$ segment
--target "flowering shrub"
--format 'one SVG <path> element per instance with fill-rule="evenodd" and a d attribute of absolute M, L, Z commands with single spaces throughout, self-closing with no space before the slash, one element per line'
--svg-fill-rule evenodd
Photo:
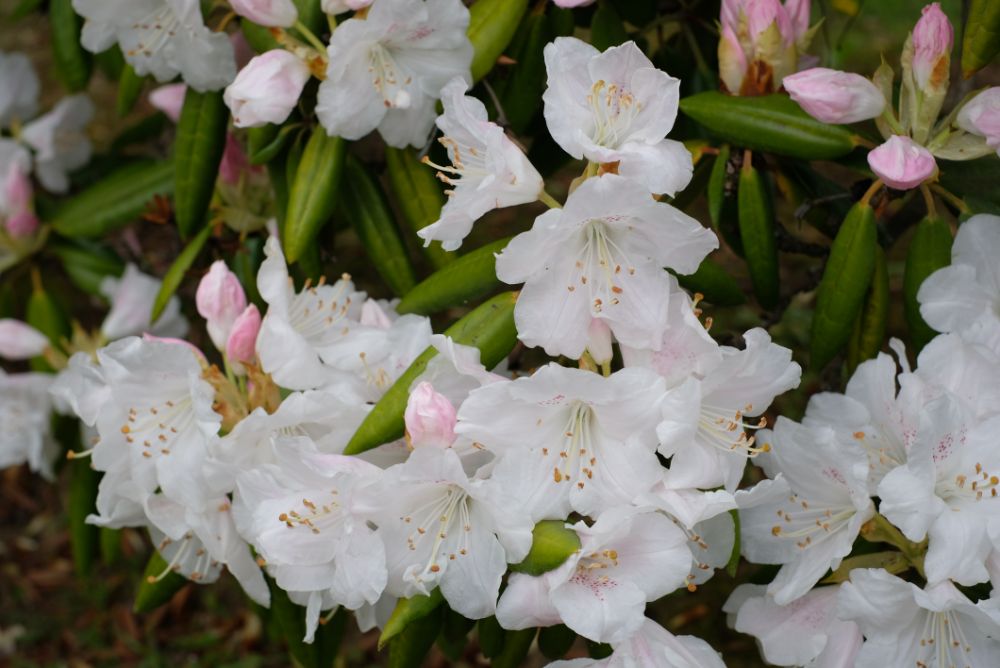
<path fill-rule="evenodd" d="M 189 582 L 208 585 L 228 573 L 271 618 L 299 665 L 332 666 L 349 613 L 363 633 L 377 627 L 391 666 L 419 666 L 434 644 L 455 661 L 471 642 L 496 666 L 520 665 L 536 645 L 553 666 L 723 667 L 722 647 L 686 634 L 656 612 L 663 598 L 696 597 L 718 571 L 727 582 L 724 600 L 703 599 L 709 614 L 756 638 L 764 661 L 784 666 L 994 666 L 1000 664 L 1000 449 L 1000 160 L 1000 86 L 974 90 L 951 80 L 954 27 L 937 2 L 924 7 L 898 57 L 887 55 L 872 75 L 817 66 L 819 19 L 799 0 L 724 0 L 720 3 L 535 2 L 520 0 L 230 0 L 52 0 L 47 9 L 57 70 L 68 89 L 86 90 L 95 62 L 118 85 L 117 112 L 139 118 L 95 158 L 87 130 L 96 106 L 82 91 L 39 113 L 39 77 L 23 53 L 0 52 L 0 357 L 0 464 L 69 480 L 74 558 L 86 578 L 99 529 L 141 531 L 153 555 L 138 582 L 136 609 L 148 613 Z M 997 53 L 1000 6 L 973 0 L 961 64 L 970 76 Z M 803 385 L 804 413 L 785 395 Z"/>

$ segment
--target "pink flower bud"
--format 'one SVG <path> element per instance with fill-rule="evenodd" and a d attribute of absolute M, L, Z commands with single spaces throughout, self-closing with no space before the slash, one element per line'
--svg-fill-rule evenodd
<path fill-rule="evenodd" d="M 755 43 L 762 34 L 769 29 L 771 25 L 777 23 L 778 30 L 785 44 L 791 44 L 794 40 L 794 32 L 791 20 L 780 0 L 745 0 L 744 7 L 748 21 L 748 29 L 751 40 Z"/>
<path fill-rule="evenodd" d="M 783 85 L 793 99 L 808 113 L 815 118 L 826 123 L 852 123 L 877 117 L 883 112 L 885 101 L 883 95 L 873 83 L 861 75 L 824 68 L 814 68 L 784 77 Z"/>
<path fill-rule="evenodd" d="M 596 0 L 552 0 L 556 5 L 562 8 L 571 8 L 587 6 L 594 3 Z"/>
<path fill-rule="evenodd" d="M 612 343 L 612 333 L 608 325 L 603 319 L 593 318 L 588 328 L 588 338 L 587 349 L 594 361 L 601 365 L 610 362 L 613 356 Z"/>
<path fill-rule="evenodd" d="M 793 35 L 795 40 L 799 40 L 808 32 L 809 28 L 811 5 L 811 0 L 785 0 L 785 9 L 792 23 Z"/>
<path fill-rule="evenodd" d="M 206 319 L 208 332 L 215 346 L 220 350 L 225 350 L 226 343 L 235 320 L 247 308 L 247 300 L 243 289 L 236 275 L 228 269 L 224 261 L 220 260 L 213 263 L 209 272 L 201 279 L 196 294 L 196 304 L 199 314 Z"/>
<path fill-rule="evenodd" d="M 985 138 L 988 145 L 997 150 L 1000 156 L 1000 87 L 992 87 L 978 94 L 961 109 L 956 120 L 957 125 L 965 131 Z"/>
<path fill-rule="evenodd" d="M 23 238 L 33 235 L 37 228 L 39 223 L 33 208 L 33 189 L 27 173 L 20 165 L 15 163 L 10 165 L 3 186 L 2 196 L 0 196 L 0 214 L 6 213 L 4 227 L 11 236 L 17 238 Z"/>
<path fill-rule="evenodd" d="M 748 64 L 746 55 L 733 29 L 724 23 L 718 48 L 718 54 L 720 77 L 728 92 L 735 95 L 739 93 L 746 75 Z"/>
<path fill-rule="evenodd" d="M 939 86 L 942 81 L 946 81 L 949 74 L 950 58 L 953 42 L 953 28 L 946 15 L 942 11 L 938 2 L 923 7 L 921 19 L 916 24 L 912 33 L 913 60 L 912 65 L 914 78 L 919 88 L 925 90 L 932 86 Z"/>
<path fill-rule="evenodd" d="M 302 90 L 310 75 L 308 66 L 290 52 L 276 49 L 255 57 L 238 74 L 235 80 L 225 90 L 224 99 L 232 113 L 234 125 L 238 127 L 255 127 L 270 123 L 283 123 L 297 103 Z"/>
<path fill-rule="evenodd" d="M 12 360 L 26 360 L 41 354 L 49 344 L 48 337 L 29 325 L 17 319 L 0 319 L 0 357 Z"/>
<path fill-rule="evenodd" d="M 178 83 L 161 86 L 153 90 L 149 96 L 149 101 L 152 106 L 162 112 L 176 124 L 179 120 L 187 89 L 187 85 Z"/>
<path fill-rule="evenodd" d="M 937 167 L 933 155 L 925 148 L 906 136 L 894 135 L 881 145 L 868 153 L 868 162 L 875 175 L 890 187 L 900 190 L 906 190 L 916 187 L 936 173 Z"/>
<path fill-rule="evenodd" d="M 446 397 L 436 392 L 429 382 L 421 382 L 411 392 L 404 414 L 406 430 L 411 448 L 428 447 L 447 448 L 455 441 L 456 409 Z"/>
<path fill-rule="evenodd" d="M 375 299 L 367 299 L 363 305 L 359 321 L 361 325 L 388 330 L 392 325 L 392 321 Z"/>
<path fill-rule="evenodd" d="M 251 304 L 234 320 L 226 345 L 225 350 L 226 357 L 231 361 L 249 363 L 255 359 L 255 346 L 257 337 L 261 324 L 261 314 L 255 305 Z"/>
<path fill-rule="evenodd" d="M 297 7 L 289 0 L 230 0 L 231 7 L 236 13 L 260 25 L 270 27 L 291 27 L 298 19 Z"/>
<path fill-rule="evenodd" d="M 9 217 L 6 221 L 5 226 L 6 231 L 14 238 L 25 238 L 34 235 L 38 227 L 39 223 L 38 218 L 30 211 L 23 211 Z"/>
<path fill-rule="evenodd" d="M 219 177 L 225 183 L 231 185 L 237 184 L 244 173 L 259 170 L 259 167 L 251 166 L 248 158 L 241 144 L 232 133 L 227 134 L 225 149 L 219 167 Z"/>

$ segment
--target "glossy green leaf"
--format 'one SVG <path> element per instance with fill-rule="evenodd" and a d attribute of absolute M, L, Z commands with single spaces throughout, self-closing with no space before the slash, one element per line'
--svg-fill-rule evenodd
<path fill-rule="evenodd" d="M 134 612 L 140 614 L 152 611 L 165 604 L 182 588 L 189 582 L 185 577 L 171 570 L 168 564 L 163 558 L 158 551 L 154 551 L 146 565 L 143 576 L 138 589 L 133 607 Z"/>
<path fill-rule="evenodd" d="M 846 127 L 825 124 L 812 118 L 785 94 L 754 97 L 729 96 L 714 90 L 684 98 L 680 102 L 681 111 L 721 139 L 750 149 L 809 160 L 833 159 L 850 153 L 858 144 L 859 138 Z"/>
<path fill-rule="evenodd" d="M 331 668 L 337 656 L 349 616 L 348 612 L 342 608 L 335 613 L 332 618 L 325 622 L 321 622 L 316 631 L 314 642 L 308 643 L 304 642 L 306 609 L 290 600 L 286 592 L 268 578 L 267 580 L 271 596 L 270 615 L 287 645 L 290 653 L 296 664 L 304 668 Z"/>
<path fill-rule="evenodd" d="M 115 252 L 103 245 L 85 240 L 66 240 L 51 244 L 48 248 L 60 261 L 63 269 L 74 285 L 86 293 L 97 296 L 101 295 L 100 288 L 105 278 L 120 276 L 124 269 L 124 263 Z"/>
<path fill-rule="evenodd" d="M 443 619 L 442 609 L 435 609 L 426 615 L 416 619 L 405 627 L 389 644 L 388 668 L 420 668 L 424 663 L 426 657 L 441 630 Z"/>
<path fill-rule="evenodd" d="M 503 647 L 500 652 L 491 662 L 491 668 L 518 668 L 523 665 L 538 629 L 532 628 L 508 631 L 505 635 Z"/>
<path fill-rule="evenodd" d="M 96 512 L 96 500 L 101 474 L 92 468 L 89 458 L 71 462 L 67 506 L 67 515 L 69 524 L 71 548 L 76 573 L 83 578 L 90 573 L 99 547 L 99 527 L 86 523 L 87 516 Z"/>
<path fill-rule="evenodd" d="M 528 0 L 476 0 L 470 9 L 470 21 L 467 33 L 474 49 L 474 54 L 471 67 L 473 81 L 478 82 L 492 69 L 499 57 L 508 46 L 528 6 Z"/>
<path fill-rule="evenodd" d="M 510 566 L 511 571 L 537 576 L 553 570 L 561 565 L 575 552 L 580 549 L 580 539 L 576 532 L 566 526 L 563 520 L 545 520 L 536 524 L 532 532 L 533 538 L 531 549 L 525 559 L 519 563 Z"/>
<path fill-rule="evenodd" d="M 123 117 L 130 113 L 134 107 L 141 94 L 146 78 L 137 74 L 134 69 L 130 64 L 126 63 L 122 70 L 118 83 L 118 89 L 116 103 L 116 110 L 119 117 Z"/>
<path fill-rule="evenodd" d="M 248 157 L 250 164 L 255 165 L 266 164 L 278 155 L 299 128 L 298 124 L 290 124 L 282 126 L 268 123 L 262 126 L 250 128 L 248 132 Z"/>
<path fill-rule="evenodd" d="M 734 306 L 744 304 L 746 300 L 743 290 L 738 281 L 720 264 L 710 259 L 705 258 L 695 273 L 688 275 L 677 275 L 678 283 L 691 293 L 701 293 L 707 302 L 717 306 Z"/>
<path fill-rule="evenodd" d="M 317 126 L 312 132 L 302 151 L 301 157 L 294 166 L 294 178 L 290 180 L 287 212 L 285 216 L 283 242 L 287 259 L 291 263 L 297 261 L 314 241 L 322 226 L 329 221 L 342 191 L 338 191 L 344 170 L 346 142 L 341 138 L 328 136 L 324 128 Z M 292 146 L 289 161 L 294 159 L 295 145 Z"/>
<path fill-rule="evenodd" d="M 443 612 L 443 622 L 441 631 L 436 640 L 438 649 L 452 662 L 458 662 L 464 654 L 468 643 L 468 634 L 476 624 L 475 620 L 469 619 L 447 607 Z"/>
<path fill-rule="evenodd" d="M 36 282 L 28 299 L 25 321 L 48 338 L 54 349 L 62 349 L 62 340 L 70 335 L 70 322 L 66 312 L 50 293 L 42 286 L 40 282 Z M 30 359 L 30 365 L 32 370 L 41 372 L 54 373 L 55 371 L 44 357 L 40 356 Z"/>
<path fill-rule="evenodd" d="M 482 364 L 488 369 L 492 369 L 510 353 L 518 339 L 512 315 L 517 293 L 505 292 L 485 302 L 452 325 L 444 333 L 457 343 L 477 347 L 480 351 Z M 400 438 L 404 435 L 403 413 L 408 399 L 410 386 L 424 371 L 428 362 L 438 353 L 431 346 L 421 354 L 387 391 L 361 424 L 346 447 L 344 453 L 349 455 L 358 454 L 390 441 Z"/>
<path fill-rule="evenodd" d="M 876 244 L 875 261 L 871 281 L 862 310 L 856 318 L 852 335 L 848 343 L 847 364 L 848 375 L 853 375 L 854 371 L 861 362 L 876 357 L 882 346 L 885 336 L 887 326 L 889 306 L 889 277 L 884 251 Z"/>
<path fill-rule="evenodd" d="M 628 34 L 622 19 L 612 4 L 605 2 L 601 2 L 592 16 L 591 27 L 591 44 L 600 51 L 622 44 L 628 40 Z"/>
<path fill-rule="evenodd" d="M 921 317 L 917 294 L 923 281 L 937 270 L 949 265 L 951 261 L 951 248 L 953 240 L 949 224 L 944 219 L 928 217 L 922 220 L 917 226 L 908 249 L 905 264 L 903 284 L 904 307 L 911 345 L 917 353 L 937 334 Z"/>
<path fill-rule="evenodd" d="M 855 319 L 861 311 L 874 269 L 877 242 L 874 210 L 866 203 L 858 202 L 850 210 L 835 238 L 817 293 L 810 345 L 812 367 L 818 370 L 825 367 L 847 343 L 852 331 Z"/>
<path fill-rule="evenodd" d="M 225 146 L 229 113 L 220 91 L 200 93 L 190 88 L 186 93 L 178 125 L 175 146 L 175 182 L 174 203 L 176 223 L 182 237 L 186 238 L 201 229 L 207 222 L 207 215 Z"/>
<path fill-rule="evenodd" d="M 389 619 L 383 628 L 378 641 L 378 646 L 380 650 L 391 640 L 400 634 L 413 622 L 426 616 L 440 607 L 443 602 L 443 596 L 439 588 L 435 588 L 429 595 L 417 595 L 409 598 L 399 599 Z"/>
<path fill-rule="evenodd" d="M 461 256 L 455 261 L 433 274 L 410 290 L 397 306 L 398 313 L 415 313 L 425 315 L 433 314 L 450 307 L 466 305 L 494 291 L 501 283 L 496 276 L 495 267 L 495 254 L 501 252 L 511 239 L 505 238 L 486 245 Z"/>
<path fill-rule="evenodd" d="M 542 97 L 546 83 L 546 72 L 543 54 L 544 46 L 555 38 L 549 15 L 544 14 L 545 6 L 540 4 L 527 13 L 521 23 L 506 53 L 515 62 L 502 70 L 507 76 L 495 82 L 495 90 L 509 126 L 517 133 L 525 133 L 541 107 Z"/>
<path fill-rule="evenodd" d="M 406 295 L 417 283 L 416 276 L 395 220 L 381 186 L 360 161 L 348 157 L 338 204 L 343 217 L 349 219 L 361 240 L 369 259 L 384 282 L 396 296 Z"/>
<path fill-rule="evenodd" d="M 182 282 L 194 262 L 204 247 L 212 231 L 212 226 L 205 226 L 187 245 L 174 261 L 164 277 L 153 304 L 151 315 L 151 322 L 155 322 L 161 315 Z"/>
<path fill-rule="evenodd" d="M 963 40 L 961 60 L 963 75 L 967 78 L 990 63 L 1000 51 L 1000 3 L 995 0 L 969 0 Z"/>
<path fill-rule="evenodd" d="M 495 616 L 491 616 L 478 620 L 477 625 L 477 630 L 480 648 L 483 653 L 486 657 L 491 659 L 499 654 L 503 647 L 504 641 L 507 631 L 501 627 Z"/>
<path fill-rule="evenodd" d="M 282 48 L 274 38 L 271 33 L 269 28 L 254 23 L 248 19 L 242 18 L 240 21 L 240 29 L 247 42 L 255 53 L 261 54 L 274 49 Z"/>
<path fill-rule="evenodd" d="M 726 195 L 726 187 L 729 180 L 730 160 L 731 150 L 729 144 L 722 144 L 718 149 L 718 154 L 713 163 L 712 170 L 706 192 L 710 218 L 713 228 L 718 230 L 723 208 L 723 200 Z"/>
<path fill-rule="evenodd" d="M 741 167 L 737 200 L 740 237 L 745 258 L 747 262 L 755 296 L 759 304 L 766 310 L 773 310 L 777 305 L 780 297 L 778 256 L 775 233 L 775 220 L 771 195 L 761 173 L 753 167 L 748 155 Z"/>
<path fill-rule="evenodd" d="M 553 626 L 545 627 L 539 629 L 538 638 L 538 646 L 540 651 L 546 658 L 554 661 L 563 658 L 572 646 L 577 638 L 577 634 L 563 624 L 558 624 Z"/>
<path fill-rule="evenodd" d="M 739 512 L 736 508 L 729 511 L 733 523 L 734 537 L 733 548 L 726 566 L 726 570 L 730 577 L 735 578 L 738 570 L 741 554 L 741 524 Z"/>
<path fill-rule="evenodd" d="M 50 37 L 53 50 L 54 70 L 57 77 L 71 92 L 79 92 L 86 88 L 91 75 L 93 60 L 92 55 L 81 46 L 80 39 L 83 22 L 73 9 L 71 0 L 49 0 L 49 25 L 51 32 Z"/>
<path fill-rule="evenodd" d="M 399 149 L 386 146 L 387 174 L 392 193 L 405 221 L 414 233 L 438 220 L 446 199 L 440 184 L 434 174 L 434 169 L 419 160 L 412 148 Z M 456 257 L 455 253 L 445 251 L 437 241 L 425 247 L 420 239 L 420 244 L 425 255 L 433 267 L 439 269 L 448 264 Z"/>

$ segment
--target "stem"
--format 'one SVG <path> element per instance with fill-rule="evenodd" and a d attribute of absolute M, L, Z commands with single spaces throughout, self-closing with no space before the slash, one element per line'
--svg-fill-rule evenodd
<path fill-rule="evenodd" d="M 876 179 L 874 183 L 870 186 L 859 202 L 865 205 L 869 205 L 869 202 L 876 193 L 882 188 L 884 184 L 880 179 Z"/>
<path fill-rule="evenodd" d="M 327 21 L 330 33 L 332 34 L 337 27 L 337 23 L 336 19 L 333 15 L 327 14 Z"/>
<path fill-rule="evenodd" d="M 940 185 L 935 183 L 930 185 L 930 189 L 945 200 L 954 206 L 962 213 L 969 213 L 970 211 L 969 207 L 963 200 Z"/>
<path fill-rule="evenodd" d="M 306 40 L 312 46 L 322 54 L 326 54 L 326 47 L 309 28 L 300 21 L 296 20 L 294 27 Z"/>
<path fill-rule="evenodd" d="M 928 217 L 933 219 L 937 219 L 937 213 L 935 203 L 929 187 L 924 182 L 920 186 L 921 193 L 922 193 L 927 211 Z"/>
<path fill-rule="evenodd" d="M 887 123 L 894 134 L 903 135 L 907 134 L 896 117 L 891 108 L 891 105 L 886 105 L 883 111 L 882 116 L 883 120 Z"/>
<path fill-rule="evenodd" d="M 545 204 L 551 208 L 555 209 L 562 208 L 562 205 L 554 198 L 543 189 L 538 196 L 538 200 Z"/>

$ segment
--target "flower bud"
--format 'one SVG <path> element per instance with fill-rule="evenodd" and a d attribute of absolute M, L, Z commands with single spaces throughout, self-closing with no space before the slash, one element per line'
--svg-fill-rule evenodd
<path fill-rule="evenodd" d="M 937 167 L 933 155 L 925 148 L 906 136 L 894 135 L 881 145 L 868 153 L 868 164 L 878 177 L 891 188 L 905 190 L 916 187 L 936 173 Z"/>
<path fill-rule="evenodd" d="M 0 357 L 12 360 L 26 360 L 41 354 L 49 344 L 48 338 L 38 330 L 19 320 L 5 318 L 0 320 Z"/>
<path fill-rule="evenodd" d="M 357 11 L 365 8 L 371 5 L 374 0 L 321 0 L 321 8 L 326 14 L 337 15 L 347 11 Z"/>
<path fill-rule="evenodd" d="M 912 69 L 916 84 L 922 91 L 934 87 L 947 86 L 950 63 L 950 55 L 953 43 L 953 28 L 946 15 L 942 11 L 938 2 L 923 7 L 921 17 L 915 26 L 911 36 L 913 52 Z"/>
<path fill-rule="evenodd" d="M 39 224 L 33 208 L 33 187 L 26 171 L 16 164 L 11 164 L 3 184 L 3 191 L 0 200 L 0 214 L 5 214 L 6 219 L 3 224 L 8 234 L 16 238 L 24 238 L 33 235 Z"/>
<path fill-rule="evenodd" d="M 778 35 L 786 45 L 794 42 L 794 33 L 791 20 L 780 0 L 745 0 L 743 8 L 747 16 L 749 34 L 752 42 L 756 45 L 772 26 L 776 25 Z"/>
<path fill-rule="evenodd" d="M 152 106 L 165 114 L 171 120 L 175 123 L 179 121 L 187 89 L 185 84 L 179 83 L 161 86 L 153 90 L 149 95 L 149 101 Z"/>
<path fill-rule="evenodd" d="M 812 68 L 784 78 L 783 85 L 791 97 L 808 113 L 815 118 L 826 123 L 852 123 L 877 117 L 881 114 L 885 106 L 884 96 L 873 83 L 861 75 L 824 68 Z"/>
<path fill-rule="evenodd" d="M 985 137 L 986 143 L 1000 154 L 1000 87 L 993 87 L 983 91 L 962 107 L 957 116 L 956 123 L 960 128 L 972 134 Z"/>
<path fill-rule="evenodd" d="M 603 319 L 593 318 L 588 327 L 588 337 L 587 350 L 596 363 L 601 364 L 605 364 L 610 362 L 613 356 L 612 343 L 612 333 L 608 325 Z"/>
<path fill-rule="evenodd" d="M 227 133 L 225 149 L 219 167 L 219 178 L 225 183 L 229 185 L 235 185 L 239 182 L 241 175 L 252 168 L 248 158 L 241 144 L 232 133 Z"/>
<path fill-rule="evenodd" d="M 256 356 L 255 347 L 257 337 L 261 324 L 261 314 L 255 305 L 250 304 L 234 321 L 226 343 L 225 352 L 226 358 L 232 362 L 252 363 Z"/>
<path fill-rule="evenodd" d="M 220 260 L 215 262 L 199 284 L 196 294 L 196 304 L 199 314 L 206 320 L 208 333 L 218 350 L 225 350 L 228 337 L 235 321 L 247 306 L 245 293 L 236 275 L 228 269 L 224 261 Z"/>
<path fill-rule="evenodd" d="M 361 325 L 387 330 L 392 326 L 392 321 L 390 317 L 376 300 L 369 299 L 363 304 L 359 321 Z"/>
<path fill-rule="evenodd" d="M 436 392 L 429 382 L 420 382 L 411 393 L 404 414 L 404 419 L 409 443 L 413 448 L 424 447 L 448 448 L 455 441 L 456 409 L 446 397 Z"/>
<path fill-rule="evenodd" d="M 744 78 L 746 74 L 748 65 L 746 55 L 733 29 L 724 23 L 718 48 L 718 54 L 720 77 L 727 90 L 733 94 L 738 94 L 742 87 Z"/>
<path fill-rule="evenodd" d="M 224 91 L 224 100 L 232 113 L 234 125 L 238 127 L 255 127 L 270 123 L 280 124 L 286 120 L 298 101 L 304 86 L 310 76 L 308 66 L 290 52 L 276 49 L 253 58 Z"/>
<path fill-rule="evenodd" d="M 260 25 L 270 27 L 292 27 L 298 19 L 297 9 L 291 0 L 230 0 L 231 7 L 236 13 Z"/>

